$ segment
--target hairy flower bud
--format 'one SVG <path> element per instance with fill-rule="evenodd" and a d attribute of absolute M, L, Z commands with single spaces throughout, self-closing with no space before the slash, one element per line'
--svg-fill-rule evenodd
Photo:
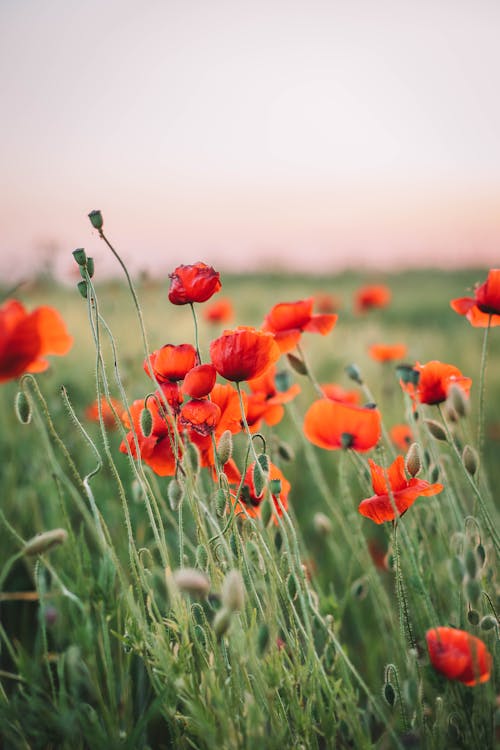
<path fill-rule="evenodd" d="M 465 418 L 469 412 L 469 401 L 463 389 L 458 384 L 454 383 L 450 387 L 448 391 L 448 400 L 459 417 Z"/>
<path fill-rule="evenodd" d="M 288 352 L 287 357 L 288 361 L 293 370 L 302 375 L 307 375 L 307 368 L 303 360 L 296 356 Z"/>
<path fill-rule="evenodd" d="M 241 574 L 239 570 L 233 569 L 226 576 L 223 583 L 222 592 L 221 596 L 223 605 L 225 607 L 231 612 L 237 612 L 242 610 L 244 605 L 245 588 Z"/>
<path fill-rule="evenodd" d="M 233 446 L 232 435 L 229 430 L 225 430 L 220 437 L 217 447 L 217 456 L 220 464 L 223 466 L 229 461 L 232 455 Z"/>
<path fill-rule="evenodd" d="M 168 486 L 168 490 L 167 492 L 170 506 L 173 511 L 177 511 L 183 498 L 184 492 L 183 488 L 177 478 L 172 478 Z"/>
<path fill-rule="evenodd" d="M 153 426 L 153 417 L 151 412 L 149 408 L 146 407 L 141 410 L 140 416 L 140 425 L 143 436 L 147 438 L 151 435 Z"/>
<path fill-rule="evenodd" d="M 191 568 L 180 568 L 173 573 L 173 579 L 178 588 L 182 591 L 201 598 L 206 598 L 210 590 L 210 581 L 206 575 L 197 569 Z"/>
<path fill-rule="evenodd" d="M 15 401 L 15 412 L 18 419 L 22 424 L 29 424 L 32 416 L 31 405 L 28 397 L 24 391 L 19 391 L 16 396 Z"/>
<path fill-rule="evenodd" d="M 420 448 L 418 443 L 412 443 L 406 455 L 405 463 L 407 471 L 411 477 L 415 477 L 419 472 L 422 466 Z"/>
<path fill-rule="evenodd" d="M 29 556 L 42 554 L 54 547 L 65 542 L 68 535 L 64 529 L 60 528 L 41 533 L 34 537 L 26 543 L 23 550 L 23 554 Z"/>
<path fill-rule="evenodd" d="M 477 454 L 473 448 L 469 445 L 465 445 L 462 454 L 462 461 L 465 468 L 470 475 L 474 476 L 477 471 L 479 462 Z"/>
<path fill-rule="evenodd" d="M 438 422 L 434 420 L 429 419 L 425 419 L 424 421 L 431 435 L 436 439 L 442 441 L 447 441 L 447 437 L 446 432 L 443 426 Z"/>

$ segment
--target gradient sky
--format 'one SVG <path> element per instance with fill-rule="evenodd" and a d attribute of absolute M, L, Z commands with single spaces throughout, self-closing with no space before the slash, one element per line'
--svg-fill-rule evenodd
<path fill-rule="evenodd" d="M 90 209 L 101 208 L 108 232 L 134 270 L 145 268 L 166 272 L 175 265 L 201 259 L 224 268 L 284 267 L 322 272 L 351 265 L 381 268 L 421 264 L 498 266 L 500 239 L 500 44 L 500 3 L 496 0 L 263 0 L 1 0 L 0 5 L 0 61 L 2 68 L 2 118 L 0 152 L 4 190 L 0 206 L 0 278 L 17 279 L 28 273 L 34 253 L 43 261 L 53 255 L 61 273 L 71 268 L 71 250 L 84 245 L 103 271 L 113 266 L 85 216 Z"/>

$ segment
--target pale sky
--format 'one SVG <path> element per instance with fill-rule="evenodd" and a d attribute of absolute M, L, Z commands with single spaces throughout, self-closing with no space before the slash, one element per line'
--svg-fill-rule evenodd
<path fill-rule="evenodd" d="M 63 274 L 71 265 L 71 250 L 84 245 L 103 271 L 113 266 L 85 216 L 89 210 L 101 208 L 108 232 L 132 267 L 166 272 L 179 263 L 204 260 L 226 270 L 269 266 L 322 272 L 354 265 L 388 268 L 417 264 L 498 266 L 500 239 L 500 2 L 493 0 L 151 0 L 0 0 L 0 63 L 2 75 L 2 109 L 0 151 L 3 192 L 0 208 L 0 278 L 17 279 L 27 274 L 35 251 L 43 259 L 56 247 L 56 265 Z"/>

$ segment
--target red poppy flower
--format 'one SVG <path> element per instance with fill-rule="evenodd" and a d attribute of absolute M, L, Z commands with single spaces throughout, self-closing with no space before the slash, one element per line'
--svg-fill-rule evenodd
<path fill-rule="evenodd" d="M 375 495 L 362 501 L 358 507 L 358 511 L 378 524 L 394 520 L 395 514 L 389 491 L 389 487 L 395 505 L 400 515 L 406 512 L 419 496 L 432 496 L 442 491 L 443 486 L 437 483 L 431 484 L 427 481 L 415 478 L 407 479 L 405 473 L 405 461 L 403 456 L 398 456 L 387 470 L 388 485 L 383 467 L 370 460 L 369 461 L 373 487 Z"/>
<path fill-rule="evenodd" d="M 355 298 L 355 305 L 358 312 L 364 312 L 376 308 L 382 308 L 387 306 L 391 299 L 391 292 L 388 287 L 381 285 L 367 285 L 357 290 Z"/>
<path fill-rule="evenodd" d="M 248 384 L 252 392 L 248 397 L 247 422 L 249 426 L 255 431 L 259 429 L 262 419 L 269 425 L 273 426 L 279 423 L 283 417 L 284 413 L 284 409 L 283 404 L 291 401 L 300 391 L 300 386 L 296 384 L 291 385 L 291 387 L 284 391 L 278 391 L 276 387 L 275 376 L 276 378 L 276 367 L 270 367 L 262 376 L 248 381 Z"/>
<path fill-rule="evenodd" d="M 426 638 L 430 660 L 434 668 L 451 680 L 456 680 L 468 686 L 472 686 L 489 681 L 492 664 L 492 657 L 483 641 L 465 631 L 449 627 L 438 627 L 427 631 Z"/>
<path fill-rule="evenodd" d="M 211 323 L 222 323 L 229 322 L 234 316 L 233 306 L 230 300 L 226 298 L 222 298 L 205 307 L 203 311 L 203 316 L 205 320 Z"/>
<path fill-rule="evenodd" d="M 106 428 L 109 429 L 115 429 L 117 425 L 115 419 L 111 406 L 114 408 L 115 412 L 119 415 L 123 412 L 123 408 L 120 402 L 114 398 L 110 398 L 110 404 L 104 396 L 101 396 L 100 402 L 102 419 Z M 85 411 L 85 415 L 89 420 L 99 422 L 99 412 L 98 403 L 96 399 Z"/>
<path fill-rule="evenodd" d="M 474 297 L 465 297 L 452 300 L 450 303 L 453 310 L 461 315 L 465 315 L 473 327 L 479 327 L 496 326 L 500 325 L 500 269 L 491 269 L 488 274 L 487 280 L 483 284 L 476 286 Z"/>
<path fill-rule="evenodd" d="M 360 395 L 358 391 L 345 389 L 341 386 L 335 383 L 320 384 L 325 397 L 331 400 L 347 404 L 359 404 L 360 399 Z"/>
<path fill-rule="evenodd" d="M 270 491 L 267 486 L 261 494 L 257 496 L 253 480 L 254 462 L 246 470 L 244 484 L 236 504 L 236 513 L 244 513 L 243 507 L 248 515 L 255 517 L 260 516 L 262 502 L 268 495 Z M 288 508 L 288 496 L 291 488 L 290 484 L 279 469 L 274 464 L 270 463 L 269 480 L 280 480 L 281 484 L 281 491 L 279 495 L 275 494 L 270 494 L 278 516 L 282 515 L 281 504 L 286 511 Z"/>
<path fill-rule="evenodd" d="M 458 385 L 468 396 L 472 382 L 470 378 L 463 376 L 459 369 L 455 366 L 437 361 L 431 361 L 425 364 L 416 363 L 414 370 L 419 373 L 418 384 L 400 381 L 401 387 L 415 400 L 425 404 L 437 404 L 446 400 L 450 387 L 454 384 Z"/>
<path fill-rule="evenodd" d="M 181 305 L 198 302 L 199 303 L 206 301 L 221 289 L 220 274 L 213 269 L 200 261 L 192 265 L 181 265 L 174 270 L 169 276 L 170 280 L 169 301 L 176 305 Z"/>
<path fill-rule="evenodd" d="M 336 297 L 327 293 L 319 293 L 315 295 L 315 306 L 319 313 L 325 313 L 325 314 L 337 312 L 340 308 L 341 304 L 340 300 Z"/>
<path fill-rule="evenodd" d="M 172 447 L 173 431 L 172 420 L 153 398 L 148 400 L 148 406 L 153 418 L 152 430 L 149 438 L 143 435 L 140 425 L 140 416 L 144 406 L 144 399 L 134 401 L 130 407 L 130 411 L 139 447 L 139 458 L 152 468 L 154 472 L 160 476 L 174 476 L 176 468 L 176 462 Z M 133 433 L 131 429 L 126 436 L 126 441 L 134 458 L 138 458 Z M 127 413 L 121 416 L 126 428 L 130 429 L 131 425 Z M 120 449 L 121 453 L 127 453 L 125 441 L 121 442 Z"/>
<path fill-rule="evenodd" d="M 389 435 L 394 445 L 400 450 L 406 452 L 409 447 L 414 440 L 413 433 L 410 427 L 406 424 L 397 424 L 392 427 L 389 432 Z"/>
<path fill-rule="evenodd" d="M 314 444 L 320 447 L 331 450 L 343 448 L 351 448 L 360 452 L 368 451 L 376 445 L 381 436 L 381 419 L 379 411 L 375 408 L 364 407 L 342 403 L 328 399 L 320 399 L 312 404 L 305 416 L 304 431 L 307 438 Z"/>
<path fill-rule="evenodd" d="M 220 408 L 214 403 L 206 399 L 192 399 L 182 406 L 179 416 L 179 423 L 181 427 L 190 429 L 203 436 L 207 436 L 214 432 L 221 415 Z"/>
<path fill-rule="evenodd" d="M 171 381 L 166 381 L 160 384 L 160 389 L 164 398 L 168 403 L 174 414 L 177 414 L 183 401 L 182 393 L 178 383 Z"/>
<path fill-rule="evenodd" d="M 238 382 L 255 378 L 261 375 L 273 364 L 277 361 L 280 355 L 280 350 L 274 339 L 273 334 L 257 330 L 251 327 L 239 327 L 233 331 L 224 331 L 223 335 L 211 342 L 210 349 L 211 361 L 220 375 L 230 381 Z"/>
<path fill-rule="evenodd" d="M 395 344 L 391 345 L 379 344 L 374 344 L 369 347 L 369 355 L 375 360 L 381 362 L 386 362 L 403 359 L 406 355 L 407 351 L 407 346 L 403 344 Z"/>
<path fill-rule="evenodd" d="M 50 363 L 44 357 L 51 354 L 64 355 L 69 351 L 73 342 L 72 337 L 68 334 L 64 323 L 58 312 L 51 307 L 46 306 L 38 307 L 29 314 L 18 300 L 9 300 L 0 307 L 0 383 L 17 377 L 26 372 L 40 372 L 46 370 Z"/>
<path fill-rule="evenodd" d="M 274 306 L 265 318 L 263 330 L 273 332 L 282 352 L 288 352 L 297 344 L 303 331 L 314 332 L 325 335 L 331 331 L 338 318 L 336 314 L 313 314 L 314 297 L 309 299 L 288 303 L 280 303 Z"/>
<path fill-rule="evenodd" d="M 216 371 L 212 364 L 197 365 L 187 373 L 182 384 L 182 392 L 192 398 L 201 398 L 208 395 L 215 384 L 216 378 Z"/>
<path fill-rule="evenodd" d="M 189 344 L 176 345 L 168 344 L 150 354 L 149 359 L 152 368 L 156 378 L 159 383 L 163 383 L 169 381 L 173 382 L 182 380 L 191 369 L 196 365 L 197 355 L 195 348 Z M 149 369 L 147 359 L 144 362 L 144 370 L 149 375 Z"/>

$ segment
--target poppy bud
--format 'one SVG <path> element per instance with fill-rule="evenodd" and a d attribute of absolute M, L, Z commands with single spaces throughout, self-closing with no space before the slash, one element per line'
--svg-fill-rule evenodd
<path fill-rule="evenodd" d="M 303 360 L 296 356 L 288 352 L 287 357 L 288 361 L 293 370 L 302 375 L 307 375 L 307 368 Z"/>
<path fill-rule="evenodd" d="M 351 588 L 351 592 L 353 596 L 357 599 L 361 600 L 365 599 L 368 593 L 368 584 L 367 579 L 363 577 L 357 580 L 352 584 Z"/>
<path fill-rule="evenodd" d="M 267 527 L 272 516 L 272 506 L 270 502 L 266 498 L 263 502 L 260 507 L 260 514 L 262 523 L 264 527 Z"/>
<path fill-rule="evenodd" d="M 183 498 L 184 491 L 180 483 L 176 478 L 172 478 L 168 486 L 168 490 L 167 492 L 170 506 L 173 511 L 177 511 Z"/>
<path fill-rule="evenodd" d="M 406 384 L 418 385 L 420 376 L 420 372 L 412 366 L 414 365 L 402 364 L 396 367 L 396 373 L 399 380 Z"/>
<path fill-rule="evenodd" d="M 467 613 L 467 618 L 470 624 L 477 626 L 480 620 L 480 618 L 479 614 L 476 610 L 472 609 L 469 609 Z"/>
<path fill-rule="evenodd" d="M 233 569 L 226 576 L 223 583 L 222 592 L 221 596 L 223 605 L 225 607 L 231 612 L 237 612 L 243 610 L 245 591 L 243 580 L 240 571 Z"/>
<path fill-rule="evenodd" d="M 406 462 L 406 469 L 411 477 L 415 477 L 419 472 L 421 468 L 421 461 L 420 448 L 417 443 L 413 443 L 410 447 L 406 455 L 405 464 Z"/>
<path fill-rule="evenodd" d="M 173 573 L 173 579 L 178 588 L 182 591 L 201 598 L 206 598 L 210 589 L 210 581 L 206 575 L 200 571 L 193 568 L 180 568 Z"/>
<path fill-rule="evenodd" d="M 206 548 L 203 544 L 199 544 L 196 549 L 196 560 L 197 564 L 200 569 L 206 569 L 208 562 L 208 553 Z"/>
<path fill-rule="evenodd" d="M 215 505 L 217 516 L 221 517 L 225 514 L 227 503 L 227 495 L 225 491 L 221 487 L 217 491 L 215 499 Z"/>
<path fill-rule="evenodd" d="M 291 600 L 293 601 L 297 595 L 297 590 L 298 590 L 296 577 L 292 574 L 290 574 L 287 580 L 287 590 Z"/>
<path fill-rule="evenodd" d="M 396 694 L 394 688 L 390 682 L 386 682 L 384 686 L 383 694 L 385 699 L 389 706 L 393 707 L 396 699 Z"/>
<path fill-rule="evenodd" d="M 282 484 L 281 479 L 278 478 L 270 480 L 269 485 L 269 489 L 272 495 L 277 496 L 281 495 L 282 488 Z"/>
<path fill-rule="evenodd" d="M 200 465 L 200 454 L 198 449 L 196 445 L 189 440 L 185 448 L 185 458 L 187 458 L 194 475 L 198 473 Z"/>
<path fill-rule="evenodd" d="M 429 419 L 425 419 L 424 421 L 431 435 L 436 439 L 442 441 L 447 441 L 447 437 L 446 432 L 442 425 L 438 422 L 434 420 Z"/>
<path fill-rule="evenodd" d="M 465 445 L 462 454 L 462 460 L 463 464 L 467 471 L 471 476 L 474 476 L 477 470 L 478 466 L 478 458 L 476 453 L 474 449 L 469 445 Z"/>
<path fill-rule="evenodd" d="M 87 299 L 88 293 L 87 286 L 87 282 L 85 281 L 81 281 L 77 283 L 77 288 L 82 298 Z"/>
<path fill-rule="evenodd" d="M 465 587 L 468 600 L 473 604 L 475 604 L 479 601 L 481 594 L 481 585 L 477 580 L 473 579 L 469 579 L 467 582 Z"/>
<path fill-rule="evenodd" d="M 330 520 L 324 513 L 319 512 L 314 515 L 313 520 L 314 527 L 317 533 L 322 536 L 326 536 L 330 534 L 332 530 L 332 524 Z"/>
<path fill-rule="evenodd" d="M 462 583 L 465 575 L 465 568 L 463 562 L 461 558 L 456 555 L 451 561 L 450 567 L 451 569 L 451 575 L 453 579 L 456 583 Z"/>
<path fill-rule="evenodd" d="M 94 261 L 93 257 L 88 257 L 87 262 L 87 272 L 90 278 L 92 278 L 93 277 L 95 268 Z"/>
<path fill-rule="evenodd" d="M 491 615 L 487 615 L 481 619 L 480 624 L 480 629 L 487 631 L 497 627 L 499 623 L 495 617 Z"/>
<path fill-rule="evenodd" d="M 480 542 L 476 548 L 476 553 L 480 566 L 483 567 L 486 559 L 486 552 L 484 547 Z"/>
<path fill-rule="evenodd" d="M 253 483 L 255 491 L 255 497 L 259 499 L 262 495 L 265 487 L 266 481 L 266 477 L 261 465 L 258 461 L 254 463 L 253 470 Z"/>
<path fill-rule="evenodd" d="M 447 401 L 444 405 L 445 418 L 449 422 L 455 424 L 459 422 L 459 416 L 455 409 L 453 408 L 452 404 Z"/>
<path fill-rule="evenodd" d="M 466 550 L 465 557 L 465 568 L 470 578 L 472 579 L 476 578 L 477 572 L 477 559 L 474 551 L 470 548 Z"/>
<path fill-rule="evenodd" d="M 145 407 L 142 410 L 140 414 L 140 425 L 143 436 L 147 438 L 151 436 L 153 425 L 153 417 L 151 412 L 149 408 Z"/>
<path fill-rule="evenodd" d="M 289 462 L 294 460 L 295 456 L 294 452 L 292 448 L 289 444 L 284 442 L 280 442 L 278 446 L 278 453 L 281 458 L 285 461 Z"/>
<path fill-rule="evenodd" d="M 24 391 L 19 391 L 16 396 L 15 403 L 15 412 L 18 419 L 22 424 L 29 424 L 31 420 L 32 414 L 30 401 Z"/>
<path fill-rule="evenodd" d="M 68 535 L 64 529 L 60 528 L 41 533 L 37 535 L 27 542 L 23 550 L 23 554 L 30 556 L 35 555 L 42 554 L 54 547 L 65 542 Z"/>
<path fill-rule="evenodd" d="M 217 456 L 220 464 L 223 466 L 228 462 L 232 455 L 233 446 L 232 435 L 229 430 L 225 430 L 222 434 L 219 440 L 217 447 Z"/>
<path fill-rule="evenodd" d="M 93 227 L 98 230 L 101 230 L 103 225 L 103 218 L 100 210 L 93 210 L 87 215 Z"/>
<path fill-rule="evenodd" d="M 430 467 L 430 479 L 431 483 L 436 483 L 439 478 L 440 474 L 440 470 L 439 466 L 436 464 Z"/>
<path fill-rule="evenodd" d="M 458 416 L 462 418 L 467 416 L 469 412 L 469 401 L 463 389 L 458 384 L 454 383 L 450 387 L 448 391 L 448 399 Z"/>
<path fill-rule="evenodd" d="M 229 628 L 231 621 L 231 612 L 223 607 L 216 613 L 213 624 L 214 631 L 218 639 L 219 639 L 226 633 Z"/>
<path fill-rule="evenodd" d="M 345 371 L 348 377 L 359 385 L 363 385 L 363 381 L 359 367 L 353 363 L 345 367 Z"/>
<path fill-rule="evenodd" d="M 270 633 L 268 625 L 266 623 L 262 623 L 259 628 L 257 635 L 257 652 L 259 656 L 262 656 L 266 651 L 269 644 L 270 637 Z"/>
<path fill-rule="evenodd" d="M 79 248 L 75 250 L 74 250 L 72 254 L 73 254 L 75 260 L 79 266 L 85 266 L 87 262 L 87 258 L 85 250 L 83 248 Z"/>

